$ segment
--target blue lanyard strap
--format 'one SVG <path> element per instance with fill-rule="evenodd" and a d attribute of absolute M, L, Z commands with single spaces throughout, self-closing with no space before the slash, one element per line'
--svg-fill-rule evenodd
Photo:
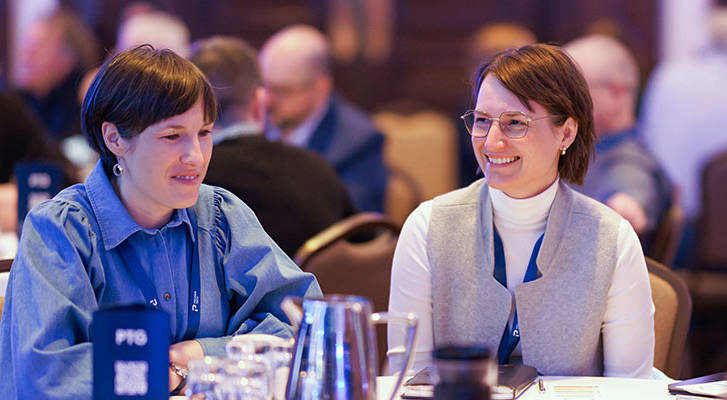
<path fill-rule="evenodd" d="M 514 313 L 512 328 L 508 322 L 502 336 L 498 350 L 498 364 L 507 364 L 512 353 L 519 342 L 520 337 L 516 304 L 513 301 Z M 503 243 L 497 231 L 493 226 L 494 240 L 494 259 L 495 263 L 494 270 L 494 277 L 502 286 L 507 287 L 506 268 Z M 537 279 L 537 269 L 536 260 L 543 240 L 544 234 L 542 234 L 535 243 L 528 265 L 523 282 L 529 282 Z"/>
<path fill-rule="evenodd" d="M 190 243 L 192 249 L 190 270 L 189 274 L 188 319 L 187 328 L 183 337 L 184 341 L 194 338 L 198 331 L 200 323 L 200 291 L 201 285 L 200 281 L 199 238 L 197 234 L 196 214 L 193 209 L 187 209 L 188 215 L 193 229 L 194 241 Z M 128 253 L 133 251 L 128 241 L 122 244 L 127 248 L 121 248 L 119 252 L 124 263 L 129 270 L 132 276 L 145 298 L 146 303 L 155 309 L 160 309 L 160 302 L 155 285 L 138 262 L 133 262 L 129 260 Z"/>

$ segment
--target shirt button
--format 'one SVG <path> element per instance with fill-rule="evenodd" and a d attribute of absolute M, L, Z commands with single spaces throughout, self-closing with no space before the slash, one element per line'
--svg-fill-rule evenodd
<path fill-rule="evenodd" d="M 169 292 L 165 292 L 163 296 L 165 300 L 169 301 L 171 298 L 171 296 Z"/>

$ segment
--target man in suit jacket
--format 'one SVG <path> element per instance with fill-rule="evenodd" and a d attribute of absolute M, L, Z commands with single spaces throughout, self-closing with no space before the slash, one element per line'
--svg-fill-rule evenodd
<path fill-rule="evenodd" d="M 660 165 L 647 149 L 637 139 L 635 110 L 638 84 L 638 67 L 632 54 L 621 42 L 603 35 L 589 35 L 566 44 L 565 49 L 579 65 L 588 84 L 593 101 L 594 123 L 599 140 L 596 144 L 595 161 L 590 165 L 582 188 L 575 189 L 608 205 L 628 220 L 639 235 L 648 256 L 649 246 L 659 222 L 671 203 L 672 188 Z"/>
<path fill-rule="evenodd" d="M 194 44 L 190 58 L 206 75 L 214 87 L 220 104 L 221 112 L 212 134 L 215 145 L 206 177 L 205 183 L 223 187 L 234 193 L 253 209 L 266 231 L 288 255 L 293 256 L 303 242 L 335 222 L 354 213 L 355 209 L 342 182 L 325 160 L 313 152 L 280 142 L 270 142 L 263 134 L 265 115 L 265 92 L 261 84 L 261 77 L 256 52 L 243 40 L 230 37 L 214 37 Z"/>
<path fill-rule="evenodd" d="M 270 138 L 310 149 L 322 155 L 335 169 L 345 184 L 359 209 L 367 211 L 382 211 L 387 179 L 387 171 L 382 158 L 383 136 L 374 127 L 370 119 L 364 112 L 334 93 L 331 72 L 330 50 L 327 39 L 313 27 L 302 25 L 295 25 L 283 29 L 268 39 L 261 50 L 260 61 L 264 82 L 267 92 L 269 126 L 266 134 Z"/>

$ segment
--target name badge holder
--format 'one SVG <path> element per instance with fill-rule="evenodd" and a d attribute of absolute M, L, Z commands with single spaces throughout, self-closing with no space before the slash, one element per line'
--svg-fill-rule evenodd
<path fill-rule="evenodd" d="M 169 399 L 168 351 L 170 343 L 169 336 L 169 316 L 165 312 L 140 305 L 132 305 L 104 309 L 94 312 L 91 330 L 93 350 L 93 398 L 98 400 L 135 399 Z"/>

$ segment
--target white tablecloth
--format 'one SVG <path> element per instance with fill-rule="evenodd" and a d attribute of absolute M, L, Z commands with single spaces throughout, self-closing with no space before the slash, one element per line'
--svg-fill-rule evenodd
<path fill-rule="evenodd" d="M 666 380 L 656 380 L 621 378 L 591 377 L 547 377 L 542 377 L 545 385 L 545 393 L 539 392 L 537 384 L 533 385 L 517 399 L 520 400 L 567 400 L 571 399 L 586 400 L 590 399 L 609 400 L 656 400 L 665 399 L 674 400 L 675 396 L 669 394 L 667 387 L 670 381 Z M 395 381 L 394 377 L 378 377 L 377 382 L 377 400 L 388 400 Z"/>

